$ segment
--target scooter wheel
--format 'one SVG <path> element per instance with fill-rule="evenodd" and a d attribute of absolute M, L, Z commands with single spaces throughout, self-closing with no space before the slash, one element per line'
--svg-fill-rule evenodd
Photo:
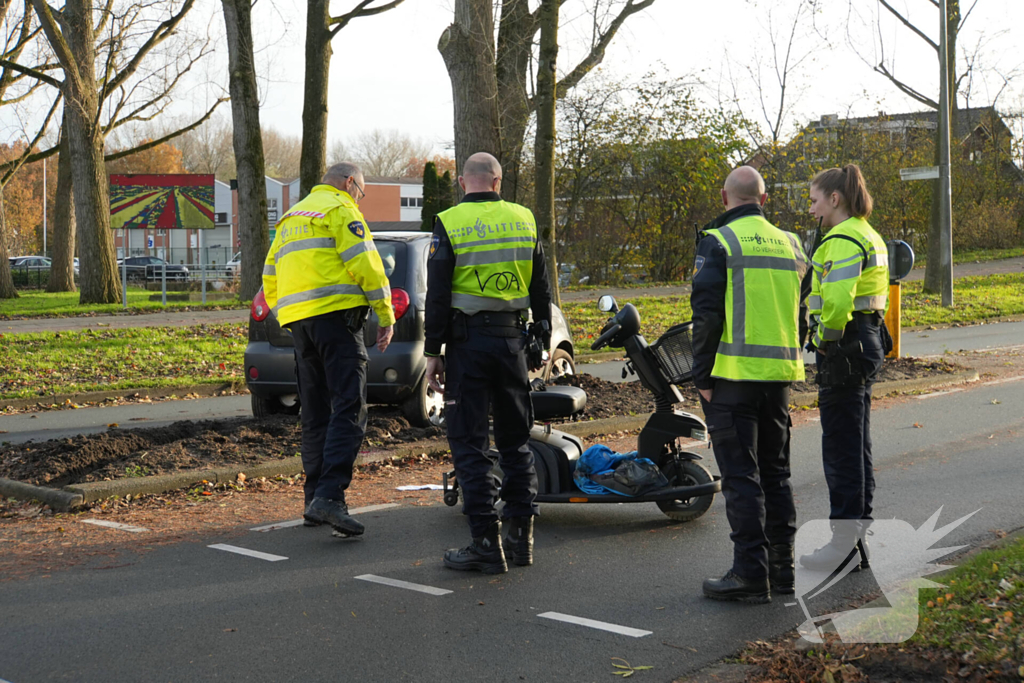
<path fill-rule="evenodd" d="M 443 496 L 443 501 L 447 506 L 452 507 L 456 506 L 458 503 L 458 492 L 454 490 L 450 490 L 445 492 Z"/>
<path fill-rule="evenodd" d="M 659 509 L 671 519 L 680 522 L 691 521 L 700 517 L 709 509 L 713 501 L 714 494 L 707 495 L 686 499 L 680 499 L 657 502 Z M 674 487 L 683 486 L 694 486 L 709 483 L 713 480 L 710 472 L 697 462 L 692 460 L 685 460 L 680 463 L 681 467 L 680 477 L 671 478 L 670 485 Z"/>

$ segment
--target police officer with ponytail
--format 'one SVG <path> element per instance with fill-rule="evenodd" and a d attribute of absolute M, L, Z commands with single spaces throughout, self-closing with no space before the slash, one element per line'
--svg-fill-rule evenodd
<path fill-rule="evenodd" d="M 797 235 L 780 230 L 766 220 L 761 209 L 767 198 L 763 179 L 756 170 L 745 165 L 729 174 L 721 194 L 726 210 L 700 233 L 692 285 L 694 375 L 719 468 L 734 552 L 731 567 L 722 577 L 703 581 L 704 596 L 719 600 L 767 603 L 772 593 L 794 593 L 794 542 L 796 515 L 790 478 L 790 434 L 789 395 L 791 382 L 805 379 L 799 329 L 801 289 L 809 264 Z"/>
<path fill-rule="evenodd" d="M 479 152 L 467 158 L 458 181 L 466 194 L 459 204 L 437 215 L 429 254 L 424 353 L 428 357 L 426 375 L 431 387 L 444 394 L 447 435 L 473 541 L 465 548 L 448 550 L 443 557 L 445 567 L 493 574 L 507 572 L 507 558 L 520 566 L 533 564 L 533 518 L 536 514 L 537 479 L 533 455 L 527 444 L 533 419 L 528 376 L 527 357 L 527 310 L 533 313 L 532 335 L 540 339 L 544 348 L 550 348 L 551 293 L 543 251 L 539 243 L 534 216 L 528 208 L 500 199 L 501 167 L 495 156 Z M 489 413 L 493 414 L 494 439 L 504 477 L 500 489 L 507 534 L 504 538 L 496 507 L 499 491 L 488 452 Z"/>
<path fill-rule="evenodd" d="M 868 222 L 874 205 L 858 165 L 822 171 L 813 178 L 810 191 L 810 212 L 829 231 L 812 257 L 814 276 L 808 307 L 811 317 L 811 346 L 816 350 L 824 471 L 829 490 L 832 538 L 826 545 L 799 559 L 810 570 L 830 572 L 853 562 L 853 570 L 869 567 L 865 534 L 872 518 L 872 503 L 875 486 L 870 429 L 871 390 L 892 342 L 882 320 L 888 305 L 888 255 L 886 243 Z"/>

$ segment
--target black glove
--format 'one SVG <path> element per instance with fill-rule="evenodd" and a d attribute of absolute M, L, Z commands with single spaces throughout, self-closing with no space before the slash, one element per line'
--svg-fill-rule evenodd
<path fill-rule="evenodd" d="M 531 324 L 528 332 L 526 349 L 527 351 L 527 363 L 529 370 L 534 371 L 541 369 L 547 361 L 547 354 L 550 347 L 551 339 L 550 324 L 546 321 L 538 321 Z"/>

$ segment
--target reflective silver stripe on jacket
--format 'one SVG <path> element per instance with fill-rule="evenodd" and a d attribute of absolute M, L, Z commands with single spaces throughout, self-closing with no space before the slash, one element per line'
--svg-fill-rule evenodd
<path fill-rule="evenodd" d="M 294 304 L 306 302 L 331 296 L 342 295 L 359 295 L 363 294 L 363 290 L 359 285 L 351 284 L 340 284 L 321 287 L 289 295 L 279 298 L 275 310 Z"/>
<path fill-rule="evenodd" d="M 389 286 L 386 285 L 382 287 L 374 290 L 364 291 L 364 293 L 368 301 L 376 301 L 385 299 L 391 295 L 391 291 Z"/>
<path fill-rule="evenodd" d="M 265 265 L 262 273 L 264 276 L 276 276 L 276 267 L 273 265 Z"/>
<path fill-rule="evenodd" d="M 807 265 L 795 259 L 780 257 L 756 256 L 742 256 L 742 249 L 737 234 L 728 226 L 723 226 L 719 232 L 728 245 L 732 255 L 727 256 L 727 265 L 732 271 L 733 302 L 732 343 L 740 347 L 747 347 L 745 330 L 746 316 L 745 272 L 743 267 L 761 268 L 794 271 L 800 274 L 801 279 Z"/>
<path fill-rule="evenodd" d="M 337 246 L 334 238 L 308 238 L 288 243 L 279 248 L 275 255 L 275 263 L 280 261 L 286 255 L 294 252 L 311 249 L 333 249 Z"/>
<path fill-rule="evenodd" d="M 801 353 L 800 348 L 795 348 L 739 343 L 732 343 L 720 342 L 717 352 L 723 355 L 774 360 L 796 361 L 800 359 Z"/>
<path fill-rule="evenodd" d="M 462 311 L 468 314 L 472 314 L 482 311 L 495 311 L 499 312 L 524 310 L 530 307 L 530 299 L 528 295 L 510 300 L 505 300 L 462 293 L 453 292 L 451 296 L 451 307 Z"/>
<path fill-rule="evenodd" d="M 837 330 L 826 327 L 823 325 L 819 325 L 817 332 L 824 341 L 837 341 L 841 339 L 843 334 L 843 330 Z"/>
<path fill-rule="evenodd" d="M 347 262 L 362 253 L 377 250 L 375 244 L 372 240 L 366 240 L 355 245 L 341 252 L 340 256 L 342 260 Z"/>
<path fill-rule="evenodd" d="M 839 268 L 833 267 L 823 278 L 823 283 L 834 283 L 859 277 L 862 271 L 861 266 L 861 260 L 859 256 L 857 262 Z"/>
<path fill-rule="evenodd" d="M 512 247 L 481 252 L 462 252 L 456 251 L 456 268 L 460 267 L 491 264 L 497 263 L 532 260 L 533 248 L 519 248 Z"/>
<path fill-rule="evenodd" d="M 887 296 L 883 295 L 865 296 L 856 297 L 853 302 L 854 310 L 861 311 L 871 310 L 884 311 L 887 303 Z"/>
<path fill-rule="evenodd" d="M 888 256 L 887 252 L 877 252 L 878 251 L 869 255 L 867 262 L 867 267 L 877 267 L 881 266 L 888 267 Z"/>
<path fill-rule="evenodd" d="M 823 306 L 823 301 L 821 295 L 810 295 L 807 300 L 807 305 L 809 309 L 816 310 L 822 310 Z"/>
<path fill-rule="evenodd" d="M 506 237 L 486 239 L 471 241 L 461 242 L 457 244 L 453 244 L 453 248 L 458 249 L 465 249 L 496 244 L 515 243 L 525 242 L 532 244 L 536 241 L 534 237 L 528 236 L 521 236 L 519 237 Z"/>

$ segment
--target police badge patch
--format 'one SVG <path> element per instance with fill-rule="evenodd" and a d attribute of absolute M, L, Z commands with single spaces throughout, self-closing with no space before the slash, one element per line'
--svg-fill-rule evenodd
<path fill-rule="evenodd" d="M 821 277 L 822 279 L 826 278 L 829 273 L 833 267 L 834 263 L 833 261 L 826 261 L 823 266 Z"/>
<path fill-rule="evenodd" d="M 362 223 L 358 221 L 352 221 L 348 226 L 349 229 L 357 238 L 362 239 L 365 237 L 365 229 Z"/>
<path fill-rule="evenodd" d="M 428 258 L 433 257 L 439 246 L 440 242 L 440 235 L 434 235 L 431 240 Z"/>
<path fill-rule="evenodd" d="M 692 274 L 692 278 L 695 278 L 702 268 L 705 262 L 705 257 L 701 256 L 695 256 L 694 268 Z"/>

